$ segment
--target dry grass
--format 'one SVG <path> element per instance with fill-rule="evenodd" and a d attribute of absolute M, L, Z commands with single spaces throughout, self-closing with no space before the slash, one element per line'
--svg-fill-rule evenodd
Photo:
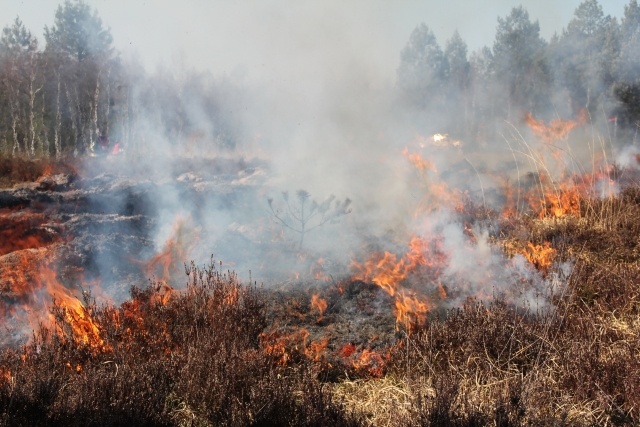
<path fill-rule="evenodd" d="M 344 380 L 332 386 L 332 391 L 335 401 L 343 405 L 362 417 L 365 426 L 395 426 L 400 424 L 409 423 L 412 413 L 411 408 L 413 396 L 406 381 L 390 375 L 377 379 Z M 423 391 L 428 390 L 428 386 L 424 386 Z"/>

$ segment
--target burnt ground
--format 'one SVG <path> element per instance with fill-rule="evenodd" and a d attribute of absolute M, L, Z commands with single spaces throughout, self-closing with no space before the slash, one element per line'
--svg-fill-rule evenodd
<path fill-rule="evenodd" d="M 0 301 L 5 315 L 14 313 L 15 306 L 31 306 L 35 309 L 46 310 L 38 296 L 45 284 L 39 275 L 42 268 L 55 270 L 57 280 L 78 298 L 89 290 L 99 303 L 119 303 L 129 299 L 132 286 L 144 288 L 156 280 L 166 280 L 178 289 L 182 287 L 180 271 L 170 271 L 171 277 L 161 277 L 162 264 L 164 254 L 178 257 L 187 253 L 187 248 L 163 248 L 156 239 L 166 193 L 178 194 L 195 223 L 201 222 L 209 209 L 237 211 L 239 206 L 251 210 L 245 203 L 253 203 L 262 196 L 257 189 L 262 182 L 263 165 L 241 161 L 216 160 L 209 162 L 186 159 L 179 162 L 168 178 L 150 180 L 143 170 L 132 173 L 116 173 L 105 159 L 89 159 L 83 169 L 59 168 L 41 169 L 26 175 L 7 172 L 12 179 L 0 192 L 0 238 Z M 324 375 L 333 379 L 363 375 L 378 377 L 383 375 L 390 348 L 402 334 L 394 316 L 394 299 L 378 286 L 360 281 L 338 280 L 328 275 L 324 281 L 308 281 L 306 277 L 281 281 L 264 292 L 269 329 L 261 337 L 264 345 L 276 348 L 272 356 L 285 366 L 295 359 L 309 358 L 322 364 Z M 255 245 L 272 243 L 256 241 L 244 231 L 231 229 L 220 235 L 212 247 L 230 245 L 242 255 L 244 247 L 248 258 L 255 250 Z M 23 328 L 17 331 L 5 326 L 0 337 L 5 344 L 21 341 L 31 333 Z M 313 261 L 297 259 L 298 251 L 292 250 L 285 257 L 293 260 L 292 265 L 304 271 Z M 202 237 L 196 235 L 200 230 L 185 231 L 186 241 L 173 243 L 184 246 L 201 243 Z M 313 294 L 325 305 L 321 310 L 311 305 Z M 171 259 L 177 265 L 188 259 Z"/>
<path fill-rule="evenodd" d="M 186 159 L 178 162 L 164 178 L 158 179 L 128 165 L 116 164 L 117 159 L 88 159 L 81 167 L 71 167 L 66 162 L 51 163 L 1 159 L 0 166 L 0 309 L 10 312 L 14 304 L 30 304 L 42 283 L 38 283 L 37 271 L 44 266 L 57 271 L 57 280 L 77 294 L 90 287 L 111 302 L 119 303 L 129 297 L 131 286 L 146 286 L 150 279 L 161 279 L 162 267 L 151 269 L 146 263 L 163 248 L 154 238 L 163 224 L 159 217 L 167 194 L 177 194 L 196 221 L 213 205 L 217 209 L 234 209 L 242 195 L 254 193 L 263 171 L 263 165 L 242 160 L 204 160 Z M 177 264 L 189 261 L 181 258 Z"/>

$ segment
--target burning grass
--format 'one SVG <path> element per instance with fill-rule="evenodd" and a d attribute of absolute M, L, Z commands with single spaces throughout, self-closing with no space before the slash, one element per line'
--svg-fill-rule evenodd
<path fill-rule="evenodd" d="M 241 284 L 233 272 L 223 272 L 213 263 L 204 268 L 186 267 L 187 285 L 182 291 L 164 257 L 153 258 L 150 264 L 163 279 L 144 289 L 132 288 L 130 299 L 120 305 L 97 305 L 86 292 L 82 301 L 65 294 L 54 299 L 50 323 L 40 325 L 26 345 L 7 347 L 0 354 L 0 425 L 387 425 L 392 426 L 473 425 L 634 425 L 640 418 L 640 239 L 640 186 L 629 185 L 618 194 L 600 198 L 583 191 L 571 195 L 567 211 L 552 210 L 554 204 L 532 205 L 529 211 L 494 212 L 469 205 L 459 213 L 465 225 L 460 244 L 471 253 L 484 238 L 509 261 L 526 263 L 527 271 L 551 283 L 562 282 L 541 306 L 515 304 L 508 293 L 495 292 L 490 301 L 468 298 L 464 304 L 450 309 L 458 283 L 443 283 L 442 277 L 451 256 L 441 235 L 413 237 L 401 253 L 374 252 L 369 259 L 352 262 L 351 277 L 336 281 L 331 276 L 321 285 L 276 290 Z M 13 254 L 38 254 L 57 241 L 38 235 L 32 241 L 27 228 L 14 230 L 25 235 L 28 244 L 9 249 Z M 488 217 L 495 226 L 486 239 L 478 234 L 474 223 Z M 169 241 L 165 252 L 173 259 L 182 255 Z M 499 290 L 519 283 L 487 283 Z M 44 230 L 42 218 L 35 216 L 32 224 Z M 490 276 L 492 280 L 511 280 L 510 276 Z M 55 272 L 49 272 L 48 282 L 57 281 Z M 452 276 L 464 285 L 464 277 Z"/>

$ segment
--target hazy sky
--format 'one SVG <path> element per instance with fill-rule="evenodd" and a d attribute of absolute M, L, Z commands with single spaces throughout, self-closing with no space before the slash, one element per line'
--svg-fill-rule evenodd
<path fill-rule="evenodd" d="M 216 0 L 87 0 L 97 10 L 105 25 L 111 28 L 115 46 L 124 53 L 131 53 L 142 60 L 149 70 L 159 63 L 171 66 L 178 61 L 208 69 L 217 74 L 252 76 L 275 75 L 291 66 L 330 69 L 336 61 L 351 62 L 370 69 L 377 69 L 382 75 L 393 78 L 401 50 L 415 26 L 423 21 L 434 31 L 442 46 L 457 28 L 471 50 L 492 44 L 498 17 L 507 15 L 512 8 L 521 4 L 528 10 L 532 19 L 539 20 L 543 37 L 548 38 L 567 24 L 580 0 L 495 0 L 491 1 L 465 0 L 425 0 L 419 1 L 393 0 L 273 0 L 236 2 Z M 7 25 L 18 15 L 43 45 L 43 26 L 53 24 L 55 11 L 61 0 L 0 0 L 3 20 L 0 24 Z M 628 0 L 600 0 L 605 13 L 620 17 Z"/>

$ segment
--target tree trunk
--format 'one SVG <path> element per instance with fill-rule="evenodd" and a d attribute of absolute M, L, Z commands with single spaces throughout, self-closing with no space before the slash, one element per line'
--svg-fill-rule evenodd
<path fill-rule="evenodd" d="M 54 139 L 55 155 L 58 160 L 62 153 L 60 141 L 61 124 L 60 101 L 60 76 L 59 71 L 56 74 L 57 81 L 56 102 L 55 120 L 54 127 Z"/>
<path fill-rule="evenodd" d="M 98 108 L 100 89 L 100 74 L 99 72 L 96 78 L 96 83 L 91 110 L 91 125 L 89 145 L 89 151 L 93 153 L 95 148 L 95 143 L 100 136 L 100 132 L 98 124 Z"/>
<path fill-rule="evenodd" d="M 74 107 L 74 103 L 69 90 L 67 83 L 65 81 L 65 90 L 68 102 L 72 129 L 72 135 L 73 141 L 74 153 L 76 153 L 78 149 L 78 133 L 77 116 Z"/>

